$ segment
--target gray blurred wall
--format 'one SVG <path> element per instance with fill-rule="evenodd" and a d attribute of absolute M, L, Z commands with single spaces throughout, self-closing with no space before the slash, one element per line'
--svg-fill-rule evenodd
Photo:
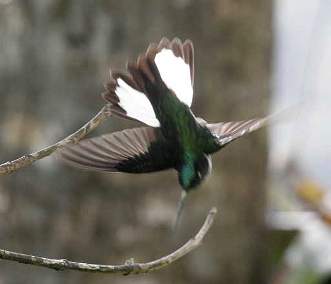
<path fill-rule="evenodd" d="M 100 96 L 110 66 L 114 69 L 124 68 L 127 58 L 134 59 L 152 41 L 159 41 L 162 36 L 188 38 L 194 41 L 196 70 L 193 112 L 211 121 L 238 120 L 264 115 L 267 111 L 269 89 L 271 32 L 271 1 L 256 0 L 252 1 L 160 0 L 133 1 L 15 0 L 1 0 L 0 8 L 0 161 L 6 161 L 54 142 L 75 130 L 96 113 L 104 103 Z M 175 264 L 161 271 L 146 275 L 128 277 L 51 271 L 45 269 L 0 261 L 0 283 L 141 283 L 222 283 L 251 284 L 266 283 L 265 257 L 266 253 L 264 218 L 265 203 L 266 147 L 264 131 L 260 131 L 230 145 L 214 158 L 214 172 L 201 188 L 190 196 L 179 232 L 174 236 L 171 231 L 171 224 L 175 216 L 175 206 L 180 193 L 175 172 L 167 172 L 139 176 L 84 172 L 64 165 L 54 158 L 48 158 L 18 172 L 0 179 L 0 247 L 12 250 L 44 256 L 99 263 L 122 263 L 133 256 L 136 261 L 146 261 L 165 255 L 192 236 L 200 226 L 210 207 L 216 205 L 219 209 L 217 220 L 201 247 Z M 112 117 L 94 135 L 136 125 Z"/>

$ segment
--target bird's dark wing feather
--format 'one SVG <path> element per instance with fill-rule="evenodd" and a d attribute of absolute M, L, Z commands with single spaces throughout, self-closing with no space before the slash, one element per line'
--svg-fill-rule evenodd
<path fill-rule="evenodd" d="M 77 144 L 66 147 L 60 151 L 60 156 L 68 163 L 75 166 L 86 169 L 114 172 L 145 173 L 164 170 L 175 166 L 175 152 L 171 147 L 164 139 L 159 129 L 150 127 L 140 127 L 112 133 L 94 138 L 82 140 Z"/>
<path fill-rule="evenodd" d="M 205 124 L 205 125 L 217 139 L 218 148 L 220 148 L 232 141 L 242 136 L 258 129 L 266 125 L 269 121 L 269 116 L 264 118 L 260 118 L 242 121 L 234 122 L 223 122 L 212 124 Z"/>

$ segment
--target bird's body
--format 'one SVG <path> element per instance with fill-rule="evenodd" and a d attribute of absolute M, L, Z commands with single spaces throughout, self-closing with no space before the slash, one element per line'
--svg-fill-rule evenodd
<path fill-rule="evenodd" d="M 179 173 L 179 183 L 185 188 L 192 188 L 200 182 L 203 177 L 202 174 L 195 166 L 201 159 L 204 160 L 207 154 L 215 151 L 218 145 L 215 138 L 209 130 L 204 126 L 200 124 L 188 106 L 183 103 L 175 96 L 170 92 L 162 95 L 156 105 L 152 104 L 156 114 L 156 116 L 160 122 L 160 130 L 165 140 L 164 143 L 168 143 L 172 149 L 174 163 L 174 167 Z M 208 157 L 208 163 L 203 164 L 206 168 L 202 171 L 208 173 L 211 171 L 211 161 Z"/>
<path fill-rule="evenodd" d="M 185 191 L 195 188 L 208 174 L 211 170 L 211 154 L 217 151 L 227 144 L 243 135 L 259 128 L 267 122 L 266 118 L 235 122 L 222 122 L 214 124 L 209 124 L 200 118 L 196 117 L 190 109 L 193 97 L 194 68 L 193 45 L 191 41 L 187 40 L 183 43 L 178 39 L 170 40 L 163 38 L 158 45 L 152 43 L 144 54 L 139 56 L 136 63 L 128 63 L 127 69 L 129 74 L 118 72 L 111 73 L 111 77 L 106 86 L 106 91 L 103 96 L 107 102 L 111 103 L 111 109 L 114 114 L 124 118 L 136 120 L 149 126 L 129 129 L 82 141 L 63 150 L 61 155 L 67 162 L 84 168 L 114 172 L 143 173 L 158 171 L 173 168 L 178 172 L 179 183 Z"/>

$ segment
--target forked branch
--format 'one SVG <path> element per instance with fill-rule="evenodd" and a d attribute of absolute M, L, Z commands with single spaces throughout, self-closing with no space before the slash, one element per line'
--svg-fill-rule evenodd
<path fill-rule="evenodd" d="M 127 261 L 125 264 L 119 265 L 106 265 L 83 263 L 75 262 L 64 259 L 50 259 L 48 258 L 30 255 L 0 249 L 0 259 L 12 261 L 44 267 L 56 270 L 72 270 L 88 272 L 109 273 L 117 273 L 125 275 L 147 273 L 165 267 L 184 256 L 199 246 L 208 231 L 212 225 L 217 211 L 215 207 L 209 211 L 204 223 L 196 235 L 175 251 L 166 256 L 160 258 L 156 260 L 144 263 L 136 263 L 132 260 Z"/>
<path fill-rule="evenodd" d="M 79 129 L 77 131 L 58 142 L 45 148 L 33 153 L 24 155 L 23 156 L 12 161 L 10 161 L 0 164 L 0 175 L 4 175 L 9 174 L 30 165 L 36 161 L 50 155 L 66 145 L 72 143 L 76 143 L 83 138 L 90 132 L 102 123 L 105 119 L 111 115 L 109 105 L 106 105 L 89 121 Z"/>

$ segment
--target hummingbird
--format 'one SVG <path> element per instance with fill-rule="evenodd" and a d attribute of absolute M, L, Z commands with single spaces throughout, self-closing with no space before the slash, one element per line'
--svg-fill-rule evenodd
<path fill-rule="evenodd" d="M 119 131 L 93 138 L 82 140 L 77 144 L 64 148 L 61 152 L 62 158 L 72 165 L 87 169 L 108 172 L 147 173 L 171 169 L 175 169 L 178 174 L 178 181 L 183 190 L 179 210 L 180 212 L 186 193 L 196 188 L 210 174 L 212 167 L 211 155 L 222 149 L 226 145 L 242 136 L 260 128 L 266 124 L 268 117 L 232 122 L 207 123 L 204 119 L 195 116 L 191 109 L 193 97 L 194 77 L 194 48 L 191 40 L 182 41 L 177 38 L 172 39 L 162 38 L 158 44 L 151 42 L 145 53 L 141 54 L 135 62 L 127 62 L 127 72 L 110 72 L 110 77 L 105 86 L 105 92 L 101 95 L 110 105 L 112 114 L 125 119 L 135 120 L 146 125 L 140 127 Z"/>

